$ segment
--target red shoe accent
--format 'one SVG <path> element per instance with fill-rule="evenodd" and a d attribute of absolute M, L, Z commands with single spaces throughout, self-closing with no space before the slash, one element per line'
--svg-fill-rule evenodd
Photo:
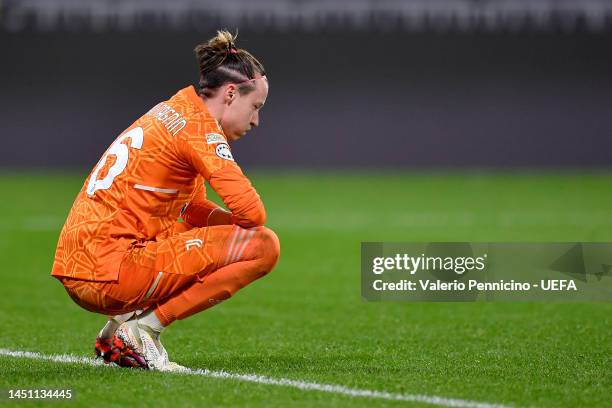
<path fill-rule="evenodd" d="M 114 362 L 121 367 L 148 369 L 148 365 L 143 357 L 139 354 L 134 351 L 129 347 L 118 337 L 114 336 L 112 341 L 113 347 L 113 355 L 117 356 Z"/>
<path fill-rule="evenodd" d="M 142 356 L 141 356 L 132 350 L 120 339 L 115 336 L 111 339 L 106 339 L 96 338 L 95 349 L 94 349 L 96 356 L 103 358 L 105 364 L 113 363 L 121 367 L 134 368 L 148 369 L 148 365 Z"/>
<path fill-rule="evenodd" d="M 96 338 L 96 341 L 94 351 L 97 356 L 103 358 L 105 364 L 109 364 L 113 360 L 114 356 L 114 350 L 112 346 L 111 339 Z"/>

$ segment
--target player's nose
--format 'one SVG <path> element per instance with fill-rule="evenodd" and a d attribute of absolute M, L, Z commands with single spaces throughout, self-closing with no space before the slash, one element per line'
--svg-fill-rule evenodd
<path fill-rule="evenodd" d="M 250 124 L 252 128 L 257 127 L 259 124 L 259 118 L 257 113 L 255 113 L 251 119 Z"/>

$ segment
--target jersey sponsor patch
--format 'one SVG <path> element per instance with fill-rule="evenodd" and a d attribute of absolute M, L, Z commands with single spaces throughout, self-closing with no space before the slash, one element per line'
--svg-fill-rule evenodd
<path fill-rule="evenodd" d="M 226 143 L 226 139 L 221 134 L 217 133 L 208 133 L 207 132 L 206 137 L 207 144 Z"/>
<path fill-rule="evenodd" d="M 232 155 L 228 144 L 226 143 L 221 143 L 219 144 L 218 144 L 215 150 L 216 154 L 221 158 L 227 160 L 234 161 L 234 159 Z"/>

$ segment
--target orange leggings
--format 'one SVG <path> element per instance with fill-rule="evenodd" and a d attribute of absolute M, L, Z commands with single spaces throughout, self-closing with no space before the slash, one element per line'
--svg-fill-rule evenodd
<path fill-rule="evenodd" d="M 118 282 L 94 282 L 63 278 L 62 282 L 71 298 L 82 307 L 88 310 L 109 315 L 116 315 L 153 307 L 162 324 L 167 325 L 178 319 L 183 319 L 217 304 L 231 297 L 241 288 L 270 272 L 278 260 L 280 249 L 278 238 L 273 231 L 265 227 L 245 229 L 235 225 L 223 225 L 203 228 L 195 228 L 174 235 L 165 240 L 148 242 L 129 251 L 121 264 Z"/>

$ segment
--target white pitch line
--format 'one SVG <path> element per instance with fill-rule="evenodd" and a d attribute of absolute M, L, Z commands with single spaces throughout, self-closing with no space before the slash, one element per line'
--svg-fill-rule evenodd
<path fill-rule="evenodd" d="M 382 391 L 352 388 L 340 385 L 325 384 L 280 378 L 275 378 L 252 374 L 239 374 L 223 371 L 214 371 L 206 369 L 187 369 L 187 371 L 169 374 L 193 375 L 214 378 L 230 379 L 260 384 L 284 386 L 304 390 L 311 390 L 349 396 L 399 401 L 416 402 L 439 406 L 462 408 L 510 408 L 510 406 L 499 404 L 458 399 L 442 397 L 433 395 L 407 394 L 394 393 Z M 36 352 L 22 351 L 16 351 L 0 348 L 0 355 L 12 357 L 51 361 L 62 363 L 72 363 L 96 366 L 105 366 L 101 360 L 80 356 L 66 355 L 47 355 Z"/>

